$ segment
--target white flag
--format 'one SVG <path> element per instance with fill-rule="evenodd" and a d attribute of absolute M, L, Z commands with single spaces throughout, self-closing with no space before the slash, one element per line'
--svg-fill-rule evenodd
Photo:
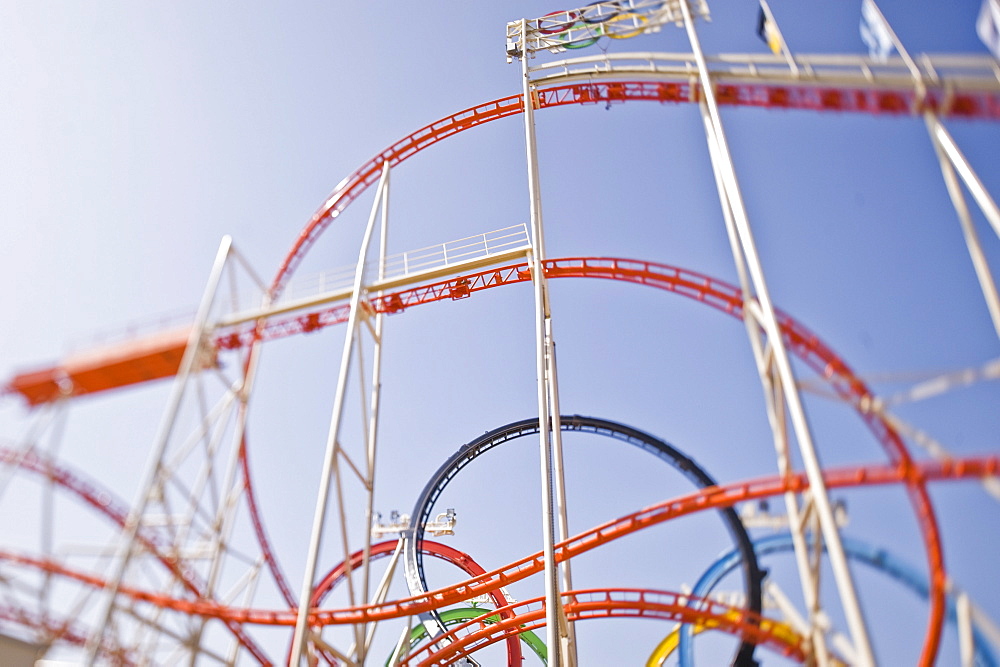
<path fill-rule="evenodd" d="M 885 21 L 873 0 L 863 0 L 862 5 L 860 28 L 861 38 L 868 47 L 871 57 L 881 62 L 886 62 L 894 47 L 891 31 Z"/>
<path fill-rule="evenodd" d="M 976 26 L 977 33 L 980 38 L 997 59 L 1000 60 L 1000 0 L 984 0 L 979 15 Z"/>

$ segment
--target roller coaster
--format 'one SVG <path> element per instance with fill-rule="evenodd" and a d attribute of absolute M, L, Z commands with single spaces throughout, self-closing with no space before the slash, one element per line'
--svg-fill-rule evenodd
<path fill-rule="evenodd" d="M 927 611 L 919 648 L 919 664 L 996 665 L 1000 630 L 976 600 L 975 582 L 953 581 L 945 562 L 948 533 L 936 509 L 934 490 L 945 485 L 982 486 L 977 512 L 994 515 L 1000 494 L 1000 453 L 959 457 L 908 424 L 841 355 L 771 299 L 719 107 L 923 118 L 995 328 L 1000 336 L 1000 304 L 991 270 L 965 200 L 967 191 L 994 233 L 1000 236 L 1000 211 L 944 123 L 951 120 L 1000 121 L 1000 66 L 989 56 L 955 55 L 890 58 L 795 54 L 706 56 L 695 27 L 710 16 L 704 0 L 608 0 L 507 24 L 505 58 L 521 66 L 522 92 L 467 108 L 416 130 L 383 150 L 341 181 L 298 234 L 270 282 L 262 279 L 229 236 L 222 240 L 194 319 L 16 375 L 2 388 L 5 400 L 20 399 L 30 410 L 26 433 L 0 447 L 0 502 L 37 493 L 37 516 L 0 515 L 9 524 L 0 547 L 0 633 L 35 656 L 93 664 L 288 664 L 292 665 L 591 664 L 580 640 L 592 626 L 657 621 L 646 664 L 758 664 L 875 665 L 880 636 L 852 561 L 909 590 Z M 663 291 L 739 321 L 747 335 L 778 462 L 768 475 L 720 479 L 690 452 L 631 424 L 561 408 L 550 283 L 584 278 L 644 291 L 655 308 Z M 567 107 L 641 102 L 697 108 L 705 133 L 737 281 L 732 282 L 658 260 L 602 256 L 551 257 L 546 253 L 535 114 Z M 406 516 L 395 512 L 387 523 L 375 506 L 378 463 L 412 442 L 381 442 L 384 334 L 397 318 L 424 304 L 459 302 L 518 291 L 532 306 L 537 413 L 497 419 L 436 465 Z M 388 254 L 390 182 L 405 161 L 445 140 L 512 116 L 523 120 L 530 221 L 397 255 Z M 255 467 L 254 394 L 268 346 L 327 330 L 344 330 L 323 457 L 309 453 L 317 483 L 310 537 L 300 561 L 290 564 L 275 538 L 283 518 L 261 497 L 268 487 L 296 483 Z M 60 458 L 59 419 L 81 399 L 168 378 L 173 382 L 135 501 L 122 499 L 109 480 Z M 654 501 L 585 530 L 569 528 L 574 513 L 564 466 L 576 448 L 598 447 L 607 462 L 620 457 L 627 444 L 641 466 L 658 472 Z M 510 563 L 443 540 L 464 530 L 451 502 L 501 507 L 517 494 L 540 498 L 540 535 Z M 830 492 L 876 493 L 880 489 L 906 497 L 920 553 L 895 554 L 872 540 L 846 536 L 846 511 Z M 825 467 L 803 393 L 821 393 L 853 412 L 856 428 L 882 447 L 881 460 Z M 637 585 L 616 582 L 623 553 L 639 553 L 668 526 L 689 526 L 706 546 L 698 573 L 674 574 L 676 555 L 654 554 L 655 575 Z M 324 233 L 365 195 L 373 199 L 355 263 L 342 270 L 302 277 L 299 270 Z M 594 44 L 673 29 L 685 31 L 692 53 L 585 53 Z M 541 483 L 485 473 L 498 451 L 515 451 L 523 438 L 537 443 Z M 936 378 L 937 387 L 997 379 L 997 364 L 988 360 L 976 373 Z M 86 554 L 55 549 L 54 529 L 102 548 Z M 598 500 L 626 484 L 609 464 Z M 607 552 L 616 554 L 610 577 L 592 577 Z M 489 478 L 475 496 L 460 482 L 476 474 Z"/>

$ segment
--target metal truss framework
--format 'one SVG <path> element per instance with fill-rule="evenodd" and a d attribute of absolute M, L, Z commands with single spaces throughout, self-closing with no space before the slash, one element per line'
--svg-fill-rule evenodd
<path fill-rule="evenodd" d="M 501 637 L 546 615 L 550 664 L 575 665 L 572 621 L 632 605 L 635 616 L 664 605 L 664 617 L 682 618 L 687 605 L 600 592 L 590 599 L 573 590 L 568 559 L 617 537 L 688 512 L 779 494 L 784 497 L 792 525 L 803 591 L 810 610 L 809 642 L 820 663 L 829 656 L 821 626 L 818 563 L 811 559 L 805 533 L 820 534 L 833 565 L 858 664 L 874 662 L 826 489 L 857 484 L 905 483 L 919 519 L 929 559 L 931 615 L 923 657 L 931 661 L 937 652 L 946 586 L 937 525 L 924 483 L 931 478 L 996 476 L 996 459 L 914 464 L 891 422 L 876 410 L 868 388 L 821 341 L 772 306 L 722 126 L 720 107 L 734 105 L 924 116 L 996 329 L 1000 336 L 1000 302 L 960 188 L 963 183 L 999 236 L 1000 213 L 940 120 L 949 116 L 1000 120 L 1000 80 L 996 66 L 979 59 L 908 59 L 882 67 L 863 58 L 723 56 L 711 59 L 702 55 L 687 2 L 676 3 L 694 53 L 680 58 L 641 53 L 567 60 L 531 68 L 522 57 L 523 92 L 454 114 L 398 141 L 342 182 L 302 231 L 268 288 L 224 239 L 195 321 L 180 349 L 174 387 L 137 501 L 131 511 L 82 488 L 79 493 L 123 528 L 120 548 L 107 577 L 92 577 L 40 558 L 22 564 L 76 578 L 104 590 L 96 632 L 85 642 L 89 663 L 120 649 L 111 638 L 134 621 L 121 600 L 136 599 L 192 615 L 193 623 L 171 629 L 197 659 L 207 618 L 222 619 L 234 642 L 226 663 L 244 650 L 262 662 L 270 661 L 240 624 L 249 623 L 295 625 L 291 662 L 297 664 L 320 651 L 350 665 L 366 661 L 370 622 L 412 614 L 493 590 L 535 572 L 546 571 L 545 608 L 506 617 L 454 642 L 439 642 L 438 660 L 479 638 Z M 539 414 L 551 427 L 539 430 L 546 540 L 542 553 L 431 596 L 384 604 L 384 586 L 370 597 L 369 564 L 374 553 L 370 534 L 378 423 L 382 316 L 436 300 L 466 298 L 478 290 L 531 280 L 535 288 Z M 779 478 L 718 488 L 659 506 L 574 538 L 568 536 L 561 467 L 558 387 L 547 279 L 574 276 L 601 277 L 650 285 L 687 295 L 744 320 L 763 386 L 778 457 Z M 617 103 L 632 100 L 699 104 L 740 284 L 736 287 L 682 269 L 629 260 L 587 258 L 552 260 L 546 258 L 532 116 L 535 110 L 571 104 Z M 381 273 L 373 280 L 364 272 L 381 205 L 380 268 L 386 261 L 388 169 L 438 141 L 485 122 L 524 113 L 532 242 L 486 259 L 445 266 L 430 284 L 426 274 L 389 284 Z M 279 571 L 254 505 L 244 429 L 261 342 L 342 322 L 348 324 L 301 594 L 296 599 Z M 858 410 L 889 453 L 890 466 L 829 473 L 820 467 L 788 353 L 797 354 Z M 279 301 L 294 271 L 325 228 L 369 186 L 379 182 L 352 286 L 336 306 L 330 293 L 297 302 L 300 314 Z M 314 607 L 318 559 L 331 487 L 337 492 L 340 538 L 352 611 L 317 611 Z M 365 330 L 374 353 L 361 389 L 368 407 L 358 452 L 349 453 L 340 423 L 350 367 L 359 360 Z M 15 380 L 7 389 L 37 404 L 115 386 L 77 387 L 63 368 Z M 221 400 L 211 408 L 189 391 L 206 355 L 228 350 L 246 352 L 237 379 L 211 372 L 221 383 Z M 360 551 L 348 533 L 349 513 L 343 501 L 344 476 L 354 476 L 368 496 Z M 236 283 L 239 270 L 264 296 L 259 307 L 221 307 L 215 299 L 225 276 Z M 290 611 L 263 611 L 250 606 L 259 570 L 269 566 Z M 250 549 L 231 543 L 239 499 L 246 498 L 258 543 Z M 344 651 L 327 646 L 314 628 L 329 624 L 354 624 L 354 645 Z M 158 560 L 166 572 L 157 594 L 131 585 L 143 561 Z M 701 612 L 719 626 L 749 631 L 726 610 Z M 26 450 L 16 453 L 17 464 L 56 474 L 51 465 Z M 796 473 L 790 444 L 794 438 L 806 472 Z M 80 643 L 83 636 L 67 622 L 62 637 Z M 499 268 L 481 268 L 499 260 L 527 260 Z M 524 41 L 532 29 L 523 21 L 520 28 Z M 761 642 L 774 640 L 760 626 Z M 138 624 L 158 625 L 154 616 Z M 250 564 L 237 573 L 234 563 Z"/>
<path fill-rule="evenodd" d="M 805 474 L 792 474 L 730 483 L 661 502 L 586 531 L 556 545 L 556 558 L 560 561 L 570 559 L 633 533 L 683 516 L 794 492 L 800 493 L 809 488 Z M 485 594 L 544 571 L 544 560 L 540 551 L 507 565 L 444 588 L 437 589 L 421 595 L 358 607 L 310 610 L 309 622 L 319 626 L 350 625 L 402 618 L 463 601 L 480 594 Z M 994 456 L 912 464 L 860 466 L 823 471 L 826 484 L 830 489 L 892 485 L 914 480 L 924 484 L 935 481 L 973 479 L 1000 473 L 1000 458 Z M 295 626 L 297 610 L 277 610 L 242 607 L 188 598 L 175 598 L 165 594 L 129 589 L 132 597 L 160 607 L 206 618 L 216 618 L 240 624 Z"/>
<path fill-rule="evenodd" d="M 703 275 L 672 267 L 628 260 L 583 258 L 551 260 L 545 264 L 548 277 L 594 277 L 631 282 L 656 287 L 684 295 L 736 317 L 743 316 L 741 293 L 738 288 Z M 864 409 L 873 399 L 864 383 L 812 333 L 784 314 L 779 313 L 783 335 L 791 349 L 822 377 L 826 378 L 833 389 L 856 407 L 875 435 L 891 450 L 893 445 L 901 446 L 891 424 L 880 415 Z M 483 289 L 530 280 L 527 264 L 521 264 L 499 269 L 492 269 L 397 293 L 398 297 L 409 305 L 456 298 L 455 286 L 463 286 L 461 299 Z M 69 474 L 46 472 L 79 489 L 83 498 L 90 504 L 111 512 L 122 525 L 127 513 L 122 503 L 117 504 L 105 493 L 89 484 L 74 482 Z M 30 456 L 12 451 L 6 459 L 45 470 L 46 466 Z M 919 482 L 920 476 L 907 475 L 902 478 L 912 484 Z M 997 468 L 986 466 L 979 474 L 994 475 Z M 193 608 L 178 602 L 171 607 L 192 612 Z M 383 295 L 383 304 L 395 301 L 391 295 Z M 163 599 L 145 593 L 143 599 Z M 159 547 L 155 544 L 148 547 L 154 554 Z M 252 622 L 262 622 L 260 616 L 254 615 Z M 928 638 L 934 634 L 931 628 Z"/>

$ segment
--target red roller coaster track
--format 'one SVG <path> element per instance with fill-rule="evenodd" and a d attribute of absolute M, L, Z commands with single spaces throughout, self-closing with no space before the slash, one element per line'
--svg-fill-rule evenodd
<path fill-rule="evenodd" d="M 945 117 L 1000 120 L 1000 94 L 975 90 L 965 91 L 931 85 L 919 99 L 911 86 L 892 89 L 835 88 L 816 84 L 785 85 L 750 83 L 720 83 L 715 90 L 720 105 L 882 114 L 918 114 L 928 108 Z M 175 374 L 186 342 L 185 331 L 143 339 L 108 350 L 102 355 L 87 355 L 82 359 L 68 359 L 59 366 L 16 375 L 2 391 L 21 394 L 32 406 L 66 397 L 102 391 Z M 326 227 L 377 180 L 385 163 L 393 167 L 435 143 L 476 126 L 523 112 L 522 95 L 512 95 L 457 112 L 423 127 L 386 148 L 342 181 L 300 232 L 271 283 L 272 297 L 276 297 Z M 540 89 L 534 104 L 540 109 L 577 104 L 615 103 L 635 100 L 665 103 L 699 102 L 700 86 L 694 82 L 594 81 Z M 207 357 L 199 363 L 203 368 L 214 364 L 216 359 Z M 310 331 L 308 322 L 302 330 Z"/>
<path fill-rule="evenodd" d="M 623 537 L 679 517 L 791 492 L 801 493 L 810 486 L 803 473 L 784 476 L 775 476 L 711 487 L 680 497 L 664 501 L 596 527 L 557 544 L 555 552 L 557 561 L 565 561 Z M 374 622 L 409 616 L 463 601 L 538 574 L 544 567 L 543 555 L 538 552 L 502 567 L 449 586 L 422 594 L 379 604 L 330 610 L 316 609 L 309 617 L 312 625 L 342 625 Z M 911 464 L 859 466 L 825 471 L 824 479 L 829 488 L 843 488 L 877 486 L 913 481 L 922 482 L 983 478 L 1000 473 L 1000 456 Z M 239 623 L 289 626 L 295 623 L 296 610 L 270 610 L 232 607 L 205 600 L 178 599 L 167 595 L 130 589 L 129 594 L 134 598 L 166 609 Z"/>
<path fill-rule="evenodd" d="M 932 108 L 945 117 L 1000 120 L 1000 94 L 980 91 L 967 91 L 930 87 L 919 100 L 911 88 L 892 90 L 846 89 L 802 84 L 794 85 L 737 83 L 717 85 L 718 102 L 725 105 L 878 114 L 917 114 Z M 32 406 L 66 397 L 102 391 L 175 374 L 186 342 L 185 332 L 173 332 L 178 335 L 149 338 L 105 351 L 104 356 L 88 355 L 82 359 L 69 359 L 55 367 L 19 374 L 2 391 L 20 394 Z M 523 112 L 522 95 L 513 95 L 465 109 L 421 128 L 382 151 L 342 181 L 297 236 L 271 284 L 272 297 L 276 297 L 326 227 L 377 180 L 385 163 L 395 166 L 437 142 L 477 126 Z M 698 84 L 691 82 L 601 81 L 549 87 L 538 91 L 536 105 L 540 109 L 577 104 L 615 103 L 636 100 L 669 103 L 697 102 L 701 96 Z M 202 368 L 216 363 L 213 357 L 201 361 Z M 308 321 L 301 330 L 310 331 Z"/>
<path fill-rule="evenodd" d="M 665 591 L 638 589 L 591 589 L 563 592 L 564 610 L 569 621 L 605 618 L 638 618 L 677 621 L 687 623 L 706 623 L 716 629 L 753 640 L 757 645 L 764 646 L 800 661 L 805 659 L 801 637 L 791 637 L 761 624 L 761 618 L 745 610 L 694 596 Z M 544 627 L 544 596 L 503 607 L 488 615 L 495 618 L 498 613 L 502 620 L 487 623 L 482 618 L 474 619 L 455 627 L 437 641 L 426 645 L 400 662 L 400 666 L 416 664 L 420 667 L 448 664 L 458 656 L 475 651 L 517 633 Z"/>
<path fill-rule="evenodd" d="M 735 286 L 699 273 L 658 263 L 614 258 L 565 258 L 546 261 L 546 275 L 553 278 L 588 277 L 622 281 L 654 287 L 686 296 L 738 318 L 742 317 L 743 305 L 741 291 Z M 898 433 L 882 416 L 868 411 L 863 407 L 870 404 L 871 394 L 867 387 L 834 352 L 813 333 L 786 314 L 779 312 L 778 316 L 788 348 L 830 384 L 837 395 L 854 405 L 894 462 L 913 463 Z M 383 295 L 372 300 L 369 305 L 375 312 L 398 313 L 409 307 L 441 300 L 466 298 L 479 291 L 508 284 L 531 281 L 529 267 L 524 263 L 482 271 Z M 945 613 L 945 574 L 939 530 L 927 492 L 920 481 L 908 479 L 907 483 L 924 539 L 931 576 L 930 617 L 924 656 L 936 655 Z M 245 330 L 221 335 L 215 339 L 216 349 L 232 349 L 301 332 L 306 332 L 346 321 L 349 306 L 343 305 L 274 322 L 267 322 Z M 277 577 L 282 581 L 272 555 L 266 560 Z M 268 555 L 273 552 L 259 530 L 262 547 Z M 248 493 L 252 496 L 252 483 L 246 470 Z M 255 525 L 262 525 L 255 511 Z M 286 585 L 281 588 L 290 594 Z"/>
<path fill-rule="evenodd" d="M 310 603 L 311 608 L 320 608 L 323 599 L 335 587 L 354 569 L 360 567 L 365 558 L 364 549 L 353 553 L 348 561 L 343 561 L 336 566 L 316 585 Z M 425 553 L 457 566 L 468 575 L 475 576 L 485 574 L 486 570 L 467 554 L 444 544 L 424 539 L 420 544 Z M 520 641 L 516 632 L 506 637 L 507 659 L 510 667 L 520 667 L 523 657 Z M 398 540 L 390 540 L 371 545 L 369 557 L 374 560 L 390 556 L 397 550 Z M 488 593 L 497 609 L 507 606 L 507 601 L 502 592 L 498 589 Z M 500 611 L 500 618 L 511 618 L 512 612 Z"/>
<path fill-rule="evenodd" d="M 545 269 L 547 277 L 589 277 L 623 281 L 664 289 L 696 300 L 738 318 L 744 313 L 741 291 L 735 286 L 705 275 L 658 263 L 612 258 L 565 258 L 545 261 Z M 911 465 L 912 460 L 899 434 L 883 416 L 868 410 L 872 396 L 866 384 L 817 336 L 785 313 L 778 311 L 778 319 L 788 348 L 818 374 L 829 382 L 838 396 L 853 405 L 883 446 L 891 461 Z M 465 298 L 478 291 L 532 279 L 526 263 L 482 271 L 373 298 L 370 305 L 375 312 L 396 313 L 410 306 L 448 299 Z M 929 627 L 924 657 L 936 655 L 945 616 L 946 577 L 939 529 L 928 493 L 919 480 L 907 480 L 907 486 L 922 533 L 927 554 L 931 585 Z M 302 332 L 345 321 L 348 314 L 347 306 L 341 305 L 323 311 L 264 325 L 256 329 L 220 337 L 216 342 L 220 347 L 249 345 L 257 336 L 266 339 Z"/>
<path fill-rule="evenodd" d="M 936 109 L 941 116 L 1000 120 L 1000 94 L 974 91 L 956 91 L 931 88 L 919 104 L 911 87 L 889 90 L 848 89 L 803 85 L 773 85 L 743 83 L 719 85 L 716 91 L 718 102 L 725 105 L 882 114 L 919 114 L 926 108 Z M 439 141 L 476 126 L 523 112 L 523 96 L 513 95 L 482 104 L 453 114 L 423 127 L 385 149 L 341 182 L 299 234 L 272 282 L 271 291 L 276 296 L 322 232 L 348 205 L 378 179 L 385 163 L 393 167 Z M 606 81 L 554 86 L 538 91 L 535 107 L 541 109 L 576 104 L 595 104 L 638 100 L 665 103 L 699 102 L 701 88 L 694 82 Z"/>
<path fill-rule="evenodd" d="M 961 462 L 958 468 L 943 464 L 914 465 L 899 435 L 880 415 L 867 411 L 871 392 L 820 339 L 782 313 L 779 317 L 786 344 L 808 365 L 831 383 L 837 394 L 854 405 L 885 448 L 893 465 L 831 474 L 831 486 L 901 481 L 906 483 L 923 533 L 931 574 L 931 613 L 922 659 L 930 660 L 936 655 L 944 614 L 945 575 L 938 528 L 924 483 L 927 479 L 996 474 L 996 458 Z M 909 87 L 896 90 L 845 89 L 818 86 L 745 83 L 719 84 L 715 89 L 720 103 L 729 105 L 885 114 L 917 114 L 929 108 L 946 117 L 1000 120 L 1000 97 L 995 93 L 931 88 L 919 100 Z M 384 164 L 396 165 L 432 144 L 472 127 L 523 112 L 521 95 L 514 95 L 464 110 L 422 128 L 387 148 L 345 179 L 301 231 L 270 285 L 271 296 L 276 298 L 325 228 L 377 179 Z M 17 376 L 4 390 L 21 394 L 32 405 L 175 374 L 183 342 L 168 340 L 154 350 L 119 349 L 103 360 L 90 359 L 91 366 L 62 366 Z M 614 259 L 573 258 L 546 262 L 549 277 L 597 277 L 650 285 L 685 295 L 741 318 L 743 298 L 735 287 L 700 274 L 653 263 Z M 543 88 L 533 101 L 536 108 L 641 100 L 665 103 L 698 102 L 701 92 L 697 84 L 685 82 L 599 81 Z M 378 297 L 369 304 L 378 312 L 395 313 L 413 305 L 445 299 L 459 299 L 491 287 L 530 280 L 527 265 L 521 264 L 459 277 Z M 253 345 L 259 341 L 312 330 L 346 320 L 346 305 L 276 322 L 260 323 L 256 329 L 220 333 L 211 352 Z M 211 602 L 191 603 L 145 593 L 142 599 L 171 608 L 225 619 L 242 644 L 258 659 L 266 660 L 237 624 L 241 622 L 287 624 L 287 612 L 227 611 Z M 316 623 L 346 623 L 394 616 L 367 609 L 317 613 Z M 739 486 L 743 495 L 728 503 L 804 488 L 804 480 L 794 477 L 772 483 L 768 492 L 750 490 L 750 485 Z M 267 554 L 271 554 L 250 492 L 252 485 L 244 459 L 244 473 L 259 541 Z M 125 517 L 92 495 L 80 494 L 86 501 L 120 523 Z M 164 563 L 197 596 L 199 584 L 186 578 L 176 563 Z M 291 595 L 272 556 L 267 560 L 287 601 Z M 694 501 L 701 509 L 726 503 L 707 493 Z M 514 568 L 519 579 L 541 562 L 537 556 L 522 562 L 525 569 Z M 569 558 L 578 542 L 572 540 L 561 546 L 556 557 Z M 460 592 L 466 597 L 486 585 L 473 583 Z M 406 605 L 406 613 L 418 612 L 416 603 Z M 446 594 L 436 592 L 434 602 L 439 604 Z M 601 539 L 613 532 L 598 532 Z M 155 553 L 155 543 L 145 545 Z"/>
<path fill-rule="evenodd" d="M 17 467 L 46 477 L 61 488 L 79 497 L 84 503 L 96 510 L 121 528 L 125 527 L 128 517 L 128 511 L 125 504 L 94 484 L 49 460 L 31 452 L 14 451 L 0 447 L 0 463 Z M 193 570 L 186 568 L 183 562 L 164 553 L 155 535 L 140 531 L 137 535 L 138 541 L 192 594 L 198 597 L 204 597 L 204 587 L 198 580 Z M 226 625 L 247 651 L 263 664 L 271 664 L 270 660 L 263 651 L 245 632 L 238 624 L 227 620 Z M 93 580 L 84 582 L 102 587 L 107 583 L 97 577 Z M 70 571 L 48 570 L 70 577 Z M 50 563 L 51 568 L 58 568 L 58 564 Z M 86 581 L 79 577 L 72 577 L 82 581 Z"/>

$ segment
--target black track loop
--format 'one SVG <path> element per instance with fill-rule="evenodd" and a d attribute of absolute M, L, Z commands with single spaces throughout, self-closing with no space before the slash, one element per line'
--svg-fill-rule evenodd
<path fill-rule="evenodd" d="M 418 595 L 428 591 L 421 549 L 424 527 L 432 513 L 435 502 L 453 478 L 477 457 L 497 446 L 514 439 L 539 433 L 539 419 L 533 418 L 508 424 L 487 433 L 464 445 L 441 466 L 424 487 L 411 514 L 411 522 L 404 550 L 406 578 L 411 594 Z M 663 460 L 681 473 L 700 489 L 717 485 L 715 480 L 692 459 L 664 441 L 637 429 L 615 422 L 598 418 L 575 415 L 561 417 L 561 430 L 596 434 L 615 439 L 640 448 Z M 761 614 L 761 584 L 764 574 L 759 567 L 753 546 L 745 527 L 734 509 L 730 507 L 718 510 L 742 558 L 742 566 L 748 610 L 757 615 Z M 753 657 L 756 645 L 747 639 L 743 640 L 732 663 L 738 667 L 748 667 L 757 664 Z M 433 611 L 422 617 L 428 630 L 443 626 L 437 613 Z"/>

